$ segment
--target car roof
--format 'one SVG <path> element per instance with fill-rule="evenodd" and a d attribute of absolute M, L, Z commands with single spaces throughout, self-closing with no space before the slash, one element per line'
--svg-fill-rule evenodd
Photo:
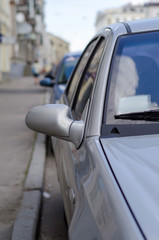
<path fill-rule="evenodd" d="M 128 22 L 125 23 L 129 26 L 132 33 L 139 32 L 148 31 L 159 30 L 159 18 L 152 18 L 148 19 L 148 18 L 146 19 L 136 20 Z"/>
<path fill-rule="evenodd" d="M 109 29 L 113 32 L 118 32 L 118 35 L 123 34 L 124 34 L 124 32 L 128 34 L 144 32 L 150 31 L 154 31 L 159 30 L 159 18 L 147 18 L 143 19 L 130 21 L 121 22 L 113 24 L 106 26 L 97 32 L 93 38 L 97 37 L 103 34 L 105 34 L 105 31 Z"/>
<path fill-rule="evenodd" d="M 115 24 L 110 25 L 106 28 L 111 28 L 114 32 L 119 26 L 124 25 L 128 33 L 132 33 L 143 32 L 150 31 L 159 30 L 159 18 L 146 18 L 144 19 L 129 21 L 122 22 Z"/>

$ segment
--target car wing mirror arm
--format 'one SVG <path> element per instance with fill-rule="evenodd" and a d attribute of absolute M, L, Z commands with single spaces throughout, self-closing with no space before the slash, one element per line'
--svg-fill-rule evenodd
<path fill-rule="evenodd" d="M 75 121 L 71 124 L 70 129 L 70 141 L 74 143 L 77 149 L 79 148 L 82 142 L 84 134 L 84 121 L 80 120 L 82 121 Z"/>

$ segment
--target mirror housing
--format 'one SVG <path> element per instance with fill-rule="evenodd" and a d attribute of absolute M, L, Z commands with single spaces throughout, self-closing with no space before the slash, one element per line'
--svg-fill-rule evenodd
<path fill-rule="evenodd" d="M 54 82 L 51 78 L 47 77 L 45 78 L 40 81 L 40 85 L 42 86 L 49 87 L 53 87 L 54 83 Z"/>
<path fill-rule="evenodd" d="M 27 126 L 31 129 L 38 132 L 43 133 L 49 136 L 52 136 L 72 142 L 75 144 L 76 148 L 78 148 L 82 142 L 84 130 L 84 122 L 82 121 L 75 121 L 70 118 L 69 117 L 69 111 L 70 111 L 69 107 L 63 104 L 49 104 L 47 105 L 37 106 L 32 108 L 27 114 L 26 117 L 25 121 Z"/>

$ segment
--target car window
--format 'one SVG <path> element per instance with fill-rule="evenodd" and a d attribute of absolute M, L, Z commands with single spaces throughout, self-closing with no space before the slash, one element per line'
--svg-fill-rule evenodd
<path fill-rule="evenodd" d="M 58 80 L 58 84 L 66 84 L 76 64 L 79 58 L 79 56 L 69 56 L 71 57 L 67 57 L 63 62 L 60 73 Z"/>
<path fill-rule="evenodd" d="M 70 104 L 74 94 L 74 90 L 75 90 L 78 83 L 80 79 L 85 68 L 87 62 L 94 47 L 97 41 L 98 40 L 94 40 L 87 48 L 84 53 L 79 63 L 73 76 L 70 80 L 69 84 L 66 90 L 66 94 L 69 105 Z"/>
<path fill-rule="evenodd" d="M 87 66 L 78 87 L 77 93 L 73 107 L 73 110 L 77 119 L 81 119 L 82 114 L 88 100 L 91 95 L 92 90 L 95 80 L 99 65 L 100 60 L 102 55 L 105 44 L 105 40 L 102 38 L 99 42 L 88 65 Z"/>
<path fill-rule="evenodd" d="M 132 122 L 131 120 L 116 119 L 116 115 L 129 113 L 140 112 L 157 109 L 159 108 L 159 40 L 159 32 L 152 32 L 148 33 L 144 33 L 136 34 L 128 36 L 123 36 L 119 38 L 116 47 L 113 58 L 110 76 L 109 81 L 110 85 L 109 90 L 109 94 L 106 113 L 106 123 L 110 124 L 117 123 L 124 124 Z M 139 124 L 143 121 L 133 121 L 133 123 Z"/>

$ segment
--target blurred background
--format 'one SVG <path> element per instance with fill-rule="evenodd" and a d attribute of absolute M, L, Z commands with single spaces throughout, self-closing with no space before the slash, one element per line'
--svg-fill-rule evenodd
<path fill-rule="evenodd" d="M 151 1 L 143 1 L 111 0 L 100 0 L 96 1 L 90 0 L 81 0 L 79 1 L 67 0 L 0 0 L 0 82 L 10 79 L 25 76 L 30 76 L 31 74 L 32 63 L 36 61 L 39 63 L 41 72 L 48 72 L 54 64 L 57 65 L 65 53 L 71 51 L 82 51 L 91 38 L 98 30 L 111 23 L 144 18 L 159 17 L 159 1 L 155 0 Z"/>

